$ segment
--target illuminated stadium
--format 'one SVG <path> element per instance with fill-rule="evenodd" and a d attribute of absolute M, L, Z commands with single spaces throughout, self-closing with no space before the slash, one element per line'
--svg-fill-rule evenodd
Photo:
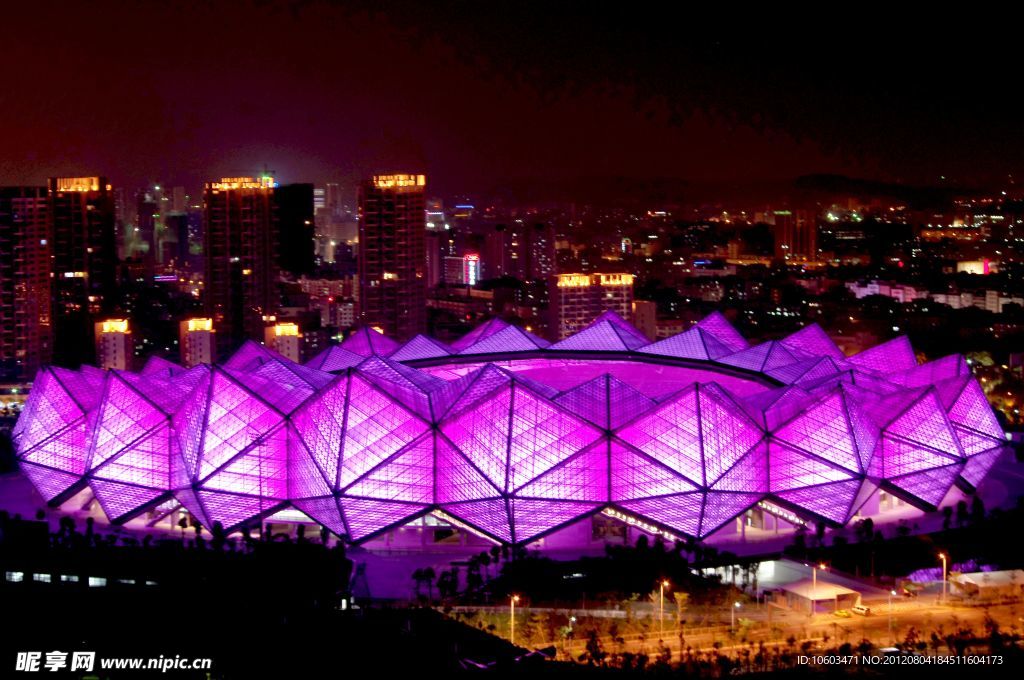
<path fill-rule="evenodd" d="M 703 540 L 716 532 L 738 532 L 741 518 L 769 516 L 776 526 L 823 522 L 834 528 L 881 510 L 879 498 L 918 511 L 936 509 L 953 487 L 968 491 L 978 486 L 1005 448 L 1005 436 L 963 357 L 954 355 L 920 365 L 904 336 L 847 358 L 818 326 L 811 325 L 783 339 L 751 345 L 717 312 L 681 334 L 652 343 L 623 319 L 608 312 L 577 334 L 554 344 L 495 319 L 448 346 L 423 335 L 401 344 L 366 328 L 301 366 L 251 342 L 221 365 L 186 368 L 155 358 L 140 372 L 47 368 L 39 373 L 14 435 L 21 470 L 51 506 L 90 492 L 112 523 L 144 517 L 156 520 L 183 507 L 208 529 L 218 522 L 230 532 L 280 515 L 311 520 L 351 542 L 368 542 L 416 521 L 436 523 L 504 544 L 535 543 L 575 525 L 616 521 L 651 534 Z"/>

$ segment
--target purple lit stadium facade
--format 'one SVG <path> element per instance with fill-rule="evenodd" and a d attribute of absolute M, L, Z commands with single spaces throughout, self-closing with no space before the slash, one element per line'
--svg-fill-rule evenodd
<path fill-rule="evenodd" d="M 139 372 L 43 369 L 14 432 L 21 469 L 47 501 L 56 506 L 88 487 L 112 522 L 123 522 L 157 506 L 179 503 L 208 528 L 218 521 L 229 530 L 252 524 L 289 506 L 350 541 L 365 541 L 429 513 L 501 543 L 527 543 L 603 510 L 674 535 L 703 539 L 743 513 L 765 502 L 803 519 L 843 526 L 878 489 L 924 510 L 936 508 L 954 485 L 967 490 L 977 486 L 1003 451 L 1005 436 L 963 357 L 951 356 L 920 365 L 907 339 L 900 337 L 847 358 L 815 324 L 782 339 L 752 346 L 716 313 L 684 333 L 653 343 L 616 315 L 608 312 L 583 331 L 552 345 L 515 326 L 492 320 L 449 346 L 421 335 L 402 345 L 366 328 L 302 366 L 250 343 L 222 365 L 185 368 L 154 358 Z"/>

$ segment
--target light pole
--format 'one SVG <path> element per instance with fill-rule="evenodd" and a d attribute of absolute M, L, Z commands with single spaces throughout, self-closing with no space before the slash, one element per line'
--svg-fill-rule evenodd
<path fill-rule="evenodd" d="M 892 597 L 897 594 L 895 590 L 891 590 L 889 593 L 888 610 L 888 624 L 890 643 L 894 642 L 893 641 L 892 622 Z"/>
<path fill-rule="evenodd" d="M 947 557 L 945 553 L 939 553 L 939 556 L 942 561 L 942 594 L 941 598 L 944 605 L 946 601 L 947 589 Z"/>
<path fill-rule="evenodd" d="M 730 610 L 731 618 L 731 631 L 734 632 L 735 630 L 735 612 L 741 605 L 739 601 L 735 601 L 733 606 Z"/>
<path fill-rule="evenodd" d="M 514 640 L 515 634 L 515 605 L 520 599 L 518 595 L 512 595 L 510 599 L 510 641 L 514 646 L 515 642 Z"/>
<path fill-rule="evenodd" d="M 670 585 L 667 580 L 663 580 L 660 582 L 659 611 L 659 624 L 660 636 L 663 641 L 664 638 L 664 596 L 665 588 Z"/>
<path fill-rule="evenodd" d="M 811 615 L 814 615 L 816 608 L 816 578 L 817 570 L 820 569 L 824 570 L 826 568 L 824 563 L 820 563 L 812 566 L 812 586 L 811 609 Z"/>

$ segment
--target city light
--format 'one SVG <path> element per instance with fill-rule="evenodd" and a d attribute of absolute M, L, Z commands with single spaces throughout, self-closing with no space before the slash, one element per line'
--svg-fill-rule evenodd
<path fill-rule="evenodd" d="M 72 177 L 70 178 L 57 178 L 57 182 L 56 187 L 57 191 L 70 192 L 92 192 L 99 191 L 101 183 L 101 178 L 97 177 Z"/>
<path fill-rule="evenodd" d="M 113 319 L 104 321 L 101 324 L 101 329 L 102 333 L 129 333 L 129 324 L 127 319 Z"/>
<path fill-rule="evenodd" d="M 378 188 L 386 189 L 393 188 L 420 187 L 425 186 L 425 175 L 420 174 L 416 175 L 408 174 L 397 174 L 393 175 L 373 175 L 373 184 Z"/>
<path fill-rule="evenodd" d="M 208 186 L 211 190 L 220 191 L 250 189 L 274 189 L 277 185 L 273 177 L 267 176 L 262 177 L 227 177 L 215 182 L 208 183 Z"/>

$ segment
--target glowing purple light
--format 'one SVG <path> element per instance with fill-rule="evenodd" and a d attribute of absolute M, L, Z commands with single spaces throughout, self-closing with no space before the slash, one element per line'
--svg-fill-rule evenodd
<path fill-rule="evenodd" d="M 606 313 L 578 334 L 553 345 L 503 321 L 491 320 L 449 347 L 423 335 L 400 345 L 371 329 L 362 329 L 302 367 L 255 343 L 247 343 L 223 365 L 186 370 L 166 360 L 152 359 L 141 372 L 42 369 L 14 433 L 21 468 L 46 500 L 58 504 L 88 485 L 112 521 L 124 521 L 173 496 L 206 526 L 218 522 L 230 529 L 251 523 L 289 504 L 349 540 L 362 541 L 431 511 L 442 513 L 501 542 L 524 543 L 609 506 L 673 533 L 703 538 L 766 498 L 806 518 L 845 524 L 880 486 L 923 508 L 938 506 L 952 486 L 977 487 L 1005 449 L 1004 433 L 962 357 L 953 355 L 919 366 L 905 337 L 845 358 L 820 327 L 811 325 L 783 339 L 751 346 L 717 313 L 677 336 L 651 343 L 619 316 Z"/>

